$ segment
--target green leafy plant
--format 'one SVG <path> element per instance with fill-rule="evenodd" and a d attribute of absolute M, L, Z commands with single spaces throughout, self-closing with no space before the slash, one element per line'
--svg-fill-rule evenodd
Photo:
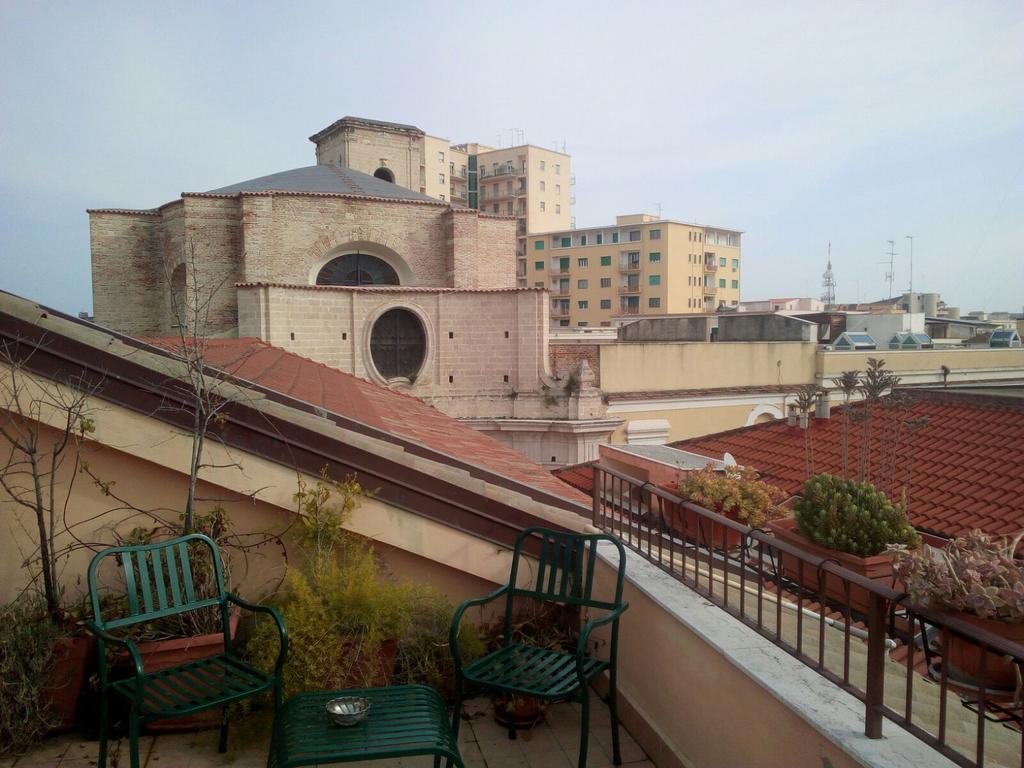
<path fill-rule="evenodd" d="M 1012 539 L 987 534 L 979 530 L 975 530 L 965 536 L 956 538 L 941 549 L 923 546 L 919 552 L 897 551 L 893 570 L 904 582 L 912 601 L 925 606 L 936 606 L 970 613 L 984 619 L 994 619 L 1010 623 L 1024 623 L 1024 563 L 1014 557 L 1024 533 Z"/>
<path fill-rule="evenodd" d="M 354 477 L 334 482 L 324 470 L 315 485 L 300 481 L 295 497 L 302 520 L 298 535 L 306 558 L 305 568 L 288 567 L 284 588 L 277 602 L 288 628 L 290 652 L 284 675 L 285 695 L 306 691 L 386 684 L 392 681 L 437 684 L 451 676 L 451 662 L 446 640 L 453 609 L 441 592 L 423 585 L 399 584 L 386 577 L 369 541 L 345 529 L 344 524 L 366 494 Z M 275 630 L 269 623 L 258 625 L 245 651 L 251 660 L 262 668 L 273 664 L 278 648 Z M 479 656 L 473 628 L 465 629 L 464 653 L 469 659 Z"/>
<path fill-rule="evenodd" d="M 54 658 L 55 643 L 62 635 L 57 625 L 48 619 L 47 606 L 43 600 L 26 597 L 4 606 L 0 606 L 0 723 L 0 756 L 22 753 L 35 744 L 52 728 L 60 722 L 48 705 L 49 699 L 46 693 L 49 672 Z"/>
<path fill-rule="evenodd" d="M 909 523 L 903 503 L 893 504 L 885 494 L 869 483 L 819 473 L 805 482 L 801 498 L 795 503 L 794 512 L 798 531 L 815 544 L 862 557 L 878 555 L 893 545 L 918 546 L 920 537 Z"/>
<path fill-rule="evenodd" d="M 722 471 L 715 470 L 711 464 L 700 470 L 688 472 L 678 486 L 678 490 L 684 498 L 721 514 L 732 516 L 754 528 L 766 520 L 782 517 L 786 512 L 778 505 L 785 497 L 784 491 L 760 479 L 758 473 L 751 468 L 727 467 Z"/>

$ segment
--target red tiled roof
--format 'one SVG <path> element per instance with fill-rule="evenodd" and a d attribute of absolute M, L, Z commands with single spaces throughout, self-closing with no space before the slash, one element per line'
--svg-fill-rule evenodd
<path fill-rule="evenodd" d="M 579 464 L 562 467 L 551 470 L 551 474 L 560 481 L 569 485 L 591 496 L 593 487 L 593 472 L 592 468 L 595 462 L 587 462 Z"/>
<path fill-rule="evenodd" d="M 370 382 L 252 338 L 208 340 L 204 359 L 208 365 L 221 369 L 237 377 L 424 446 L 518 482 L 589 507 L 589 497 L 564 484 L 543 468 L 515 450 L 439 411 L 419 399 Z M 145 342 L 172 350 L 181 347 L 178 337 L 140 339 Z"/>
<path fill-rule="evenodd" d="M 869 465 L 871 481 L 891 495 L 907 486 L 911 521 L 916 527 L 948 536 L 959 535 L 975 527 L 996 534 L 1014 534 L 1024 528 L 1024 399 L 914 390 L 908 411 L 876 406 L 872 410 Z M 828 420 L 812 419 L 808 430 L 788 426 L 782 420 L 676 442 L 671 446 L 717 459 L 728 451 L 740 464 L 754 467 L 767 481 L 795 494 L 810 474 L 820 472 L 841 473 L 844 417 L 837 409 Z M 851 475 L 856 475 L 863 438 L 863 423 L 851 419 L 849 424 L 848 463 Z M 922 426 L 908 428 L 906 420 L 927 420 Z"/>

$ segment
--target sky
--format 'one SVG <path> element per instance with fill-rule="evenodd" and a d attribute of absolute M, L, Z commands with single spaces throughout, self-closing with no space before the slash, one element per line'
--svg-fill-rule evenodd
<path fill-rule="evenodd" d="M 913 235 L 913 289 L 934 292 L 961 310 L 1022 311 L 1024 295 L 1024 2 L 837 3 L 619 2 L 292 2 L 58 3 L 0 0 L 0 287 L 70 313 L 92 309 L 87 207 L 150 208 L 177 198 L 184 191 L 201 191 L 316 162 L 309 136 L 345 114 L 414 124 L 435 136 L 509 146 L 514 137 L 572 154 L 578 227 L 611 224 L 617 214 L 647 212 L 673 219 L 744 230 L 742 299 L 819 295 L 829 243 L 840 301 L 865 301 L 888 297 L 886 241 L 895 240 L 895 294 L 909 287 L 909 235 Z"/>

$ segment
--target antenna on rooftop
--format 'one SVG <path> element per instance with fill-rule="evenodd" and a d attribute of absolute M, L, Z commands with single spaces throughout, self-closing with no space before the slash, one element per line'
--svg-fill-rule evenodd
<path fill-rule="evenodd" d="M 831 244 L 829 240 L 828 247 L 828 253 L 827 268 L 823 275 L 823 282 L 824 292 L 822 296 L 822 300 L 825 305 L 825 310 L 835 305 L 835 287 L 836 287 L 834 275 L 831 263 Z"/>
<path fill-rule="evenodd" d="M 908 235 L 904 237 L 910 241 L 909 268 L 909 278 L 908 293 L 913 293 L 913 243 L 915 236 Z"/>
<path fill-rule="evenodd" d="M 662 202 L 658 202 L 654 204 L 657 206 L 658 218 L 659 219 L 663 218 L 662 217 Z"/>
<path fill-rule="evenodd" d="M 889 259 L 880 263 L 884 265 L 888 263 L 888 270 L 885 274 L 884 279 L 889 283 L 889 291 L 888 298 L 893 298 L 893 291 L 892 289 L 895 276 L 894 264 L 895 256 L 898 255 L 894 250 L 894 240 L 888 240 L 886 241 L 889 245 L 889 250 L 887 253 Z"/>

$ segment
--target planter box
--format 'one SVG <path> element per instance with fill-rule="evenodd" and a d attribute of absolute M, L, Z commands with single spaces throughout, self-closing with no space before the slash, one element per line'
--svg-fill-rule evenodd
<path fill-rule="evenodd" d="M 49 697 L 53 710 L 60 720 L 57 730 L 66 730 L 75 726 L 75 715 L 80 695 L 86 680 L 88 667 L 95 650 L 95 638 L 90 635 L 83 635 L 59 639 L 55 645 L 53 665 L 50 670 L 44 694 Z"/>
<path fill-rule="evenodd" d="M 190 637 L 138 643 L 137 647 L 145 672 L 149 673 L 210 657 L 224 652 L 224 640 L 222 632 Z M 217 727 L 221 721 L 221 709 L 217 708 L 184 718 L 154 721 L 146 725 L 147 730 L 165 732 Z M 230 631 L 233 638 L 236 633 L 239 618 L 237 613 L 233 613 L 230 620 Z"/>
<path fill-rule="evenodd" d="M 948 648 L 942 648 L 943 660 L 946 665 L 950 679 L 977 687 L 981 681 L 982 648 L 969 640 L 949 633 L 948 638 Z M 1014 662 L 1004 659 L 1001 654 L 987 651 L 985 661 L 985 686 L 988 692 L 1012 692 L 1016 690 L 1017 680 Z M 956 617 L 967 623 L 1016 643 L 1024 645 L 1024 623 L 1009 623 L 993 619 L 983 619 L 967 612 L 956 612 Z"/>
<path fill-rule="evenodd" d="M 737 548 L 741 545 L 743 538 L 740 532 L 714 523 L 711 519 L 680 507 L 681 529 L 674 519 L 671 526 L 672 533 L 695 543 L 699 546 L 720 551 L 730 551 Z M 733 514 L 724 514 L 723 516 L 738 522 L 738 518 Z M 723 549 L 723 531 L 725 535 L 725 545 Z"/>
<path fill-rule="evenodd" d="M 894 553 L 886 553 L 869 557 L 861 557 L 820 546 L 812 542 L 797 531 L 795 518 L 790 517 L 779 520 L 769 521 L 766 525 L 776 538 L 815 556 L 833 560 L 843 567 L 863 577 L 901 592 L 902 588 L 893 574 Z M 796 557 L 780 551 L 780 575 L 797 583 L 814 592 L 819 590 L 818 571 L 808 563 L 803 563 L 803 580 L 800 579 L 800 562 Z M 835 574 L 825 573 L 824 584 L 824 596 L 829 602 L 841 606 L 846 603 L 845 582 Z M 869 591 L 851 583 L 849 601 L 851 609 L 866 614 L 869 604 Z"/>

